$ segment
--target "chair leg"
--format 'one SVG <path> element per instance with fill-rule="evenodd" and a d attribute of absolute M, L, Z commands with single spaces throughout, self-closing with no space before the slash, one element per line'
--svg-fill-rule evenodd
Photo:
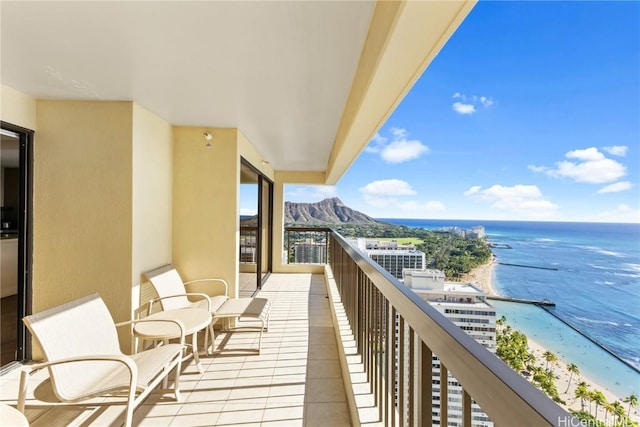
<path fill-rule="evenodd" d="M 135 405 L 135 395 L 136 391 L 135 387 L 136 375 L 134 374 L 130 381 L 132 381 L 130 385 L 127 399 L 126 412 L 125 427 L 131 427 L 133 422 L 133 413 Z"/>
<path fill-rule="evenodd" d="M 24 414 L 25 412 L 25 403 L 27 387 L 29 372 L 26 370 L 21 371 L 19 387 L 18 395 L 17 410 Z"/>
<path fill-rule="evenodd" d="M 174 390 L 175 400 L 180 403 L 181 399 L 181 398 L 179 386 L 179 380 L 181 372 L 182 356 L 180 353 L 177 357 L 178 357 L 178 362 L 175 368 L 174 381 Z M 167 373 L 167 378 L 169 374 L 170 373 Z"/>

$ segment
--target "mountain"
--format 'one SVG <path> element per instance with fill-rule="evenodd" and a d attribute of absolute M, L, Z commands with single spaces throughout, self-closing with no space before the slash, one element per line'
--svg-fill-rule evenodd
<path fill-rule="evenodd" d="M 285 223 L 310 224 L 325 224 L 329 223 L 333 224 L 340 223 L 369 224 L 379 224 L 379 222 L 365 214 L 345 206 L 338 197 L 330 198 L 314 203 L 303 203 L 285 202 L 284 212 L 285 218 Z"/>

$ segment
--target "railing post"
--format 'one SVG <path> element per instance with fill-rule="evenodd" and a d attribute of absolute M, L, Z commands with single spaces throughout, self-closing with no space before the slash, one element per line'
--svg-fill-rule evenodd
<path fill-rule="evenodd" d="M 424 342 L 420 341 L 419 354 L 420 369 L 419 370 L 419 378 L 417 386 L 417 393 L 419 397 L 418 402 L 420 402 L 417 408 L 417 425 L 424 427 L 432 427 L 433 395 L 433 363 L 432 361 L 433 355 L 431 351 Z"/>
<path fill-rule="evenodd" d="M 404 319 L 401 315 L 399 318 L 399 333 L 397 350 L 398 348 L 398 401 L 398 412 L 401 426 L 407 424 L 406 407 L 406 386 L 405 381 L 406 363 L 405 359 L 407 355 L 405 347 L 406 342 L 405 327 Z"/>
<path fill-rule="evenodd" d="M 469 394 L 463 388 L 462 392 L 463 396 L 462 406 L 463 422 L 463 427 L 471 427 L 472 419 L 472 400 Z"/>
<path fill-rule="evenodd" d="M 448 425 L 448 373 L 447 369 L 440 360 L 440 423 L 442 425 Z"/>

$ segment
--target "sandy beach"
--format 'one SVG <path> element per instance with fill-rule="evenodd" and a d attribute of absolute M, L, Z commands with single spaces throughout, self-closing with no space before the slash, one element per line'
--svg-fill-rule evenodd
<path fill-rule="evenodd" d="M 489 295 L 492 296 L 499 296 L 499 294 L 496 290 L 493 285 L 493 272 L 495 265 L 495 259 L 493 259 L 488 263 L 484 264 L 478 267 L 473 270 L 468 274 L 462 277 L 462 281 L 467 281 L 477 285 Z"/>
<path fill-rule="evenodd" d="M 557 389 L 561 398 L 567 403 L 563 405 L 566 409 L 581 410 L 581 404 L 580 399 L 575 398 L 574 392 L 577 385 L 583 381 L 588 384 L 590 391 L 596 390 L 600 391 L 605 395 L 607 402 L 612 403 L 617 400 L 624 406 L 626 415 L 628 404 L 622 402 L 626 396 L 617 396 L 612 391 L 582 374 L 574 375 L 571 378 L 565 366 L 572 361 L 563 360 L 560 355 L 556 354 L 558 361 L 549 367 L 555 372 Z M 488 295 L 495 296 L 499 295 L 493 285 L 493 271 L 495 267 L 495 259 L 490 262 L 478 267 L 465 276 L 463 280 L 473 283 L 485 291 Z M 538 343 L 532 340 L 528 337 L 529 350 L 535 355 L 538 366 L 546 367 L 546 362 L 542 355 L 548 350 Z M 629 417 L 634 421 L 640 421 L 640 414 L 637 408 L 633 408 Z M 604 420 L 605 412 L 603 408 L 599 406 L 597 416 L 599 420 Z M 589 411 L 589 402 L 585 402 L 587 411 Z M 592 410 L 595 411 L 595 403 L 592 403 Z"/>
<path fill-rule="evenodd" d="M 553 371 L 556 377 L 555 381 L 560 398 L 567 402 L 563 406 L 568 409 L 581 410 L 581 404 L 580 399 L 575 398 L 575 390 L 578 384 L 583 381 L 588 384 L 590 391 L 601 391 L 604 395 L 608 403 L 619 401 L 625 409 L 625 415 L 627 412 L 628 404 L 623 402 L 624 396 L 617 396 L 612 391 L 590 379 L 583 374 L 573 375 L 570 381 L 570 375 L 566 368 L 567 364 L 572 362 L 563 359 L 561 356 L 557 355 L 558 361 L 549 365 L 549 369 Z M 545 368 L 547 364 L 542 354 L 548 350 L 538 343 L 528 338 L 528 343 L 529 349 L 536 357 L 537 365 Z M 633 408 L 630 414 L 630 418 L 634 421 L 639 421 L 640 417 L 637 412 L 637 408 Z M 605 412 L 601 405 L 598 409 L 597 418 L 602 421 L 605 416 Z M 585 402 L 585 410 L 589 412 L 589 402 Z M 592 411 L 595 411 L 596 407 L 595 403 L 591 403 Z M 609 413 L 609 420 L 611 416 Z"/>

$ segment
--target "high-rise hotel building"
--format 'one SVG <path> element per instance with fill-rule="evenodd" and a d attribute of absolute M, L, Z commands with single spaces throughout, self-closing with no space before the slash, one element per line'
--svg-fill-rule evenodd
<path fill-rule="evenodd" d="M 382 241 L 360 238 L 355 241 L 352 238 L 351 242 L 374 261 L 399 280 L 402 280 L 404 269 L 423 269 L 426 265 L 426 256 L 424 252 L 416 250 L 414 245 L 400 245 L 395 241 Z"/>
<path fill-rule="evenodd" d="M 490 351 L 495 353 L 496 345 L 496 311 L 486 300 L 486 294 L 482 291 L 469 283 L 453 282 L 446 282 L 444 273 L 438 270 L 408 269 L 403 272 L 405 285 L 480 343 Z M 440 420 L 440 362 L 435 354 L 433 360 L 433 425 L 462 426 L 462 388 L 455 378 L 449 372 L 448 383 L 448 423 Z M 472 405 L 472 427 L 488 427 L 494 425 L 488 417 L 474 401 Z"/>

